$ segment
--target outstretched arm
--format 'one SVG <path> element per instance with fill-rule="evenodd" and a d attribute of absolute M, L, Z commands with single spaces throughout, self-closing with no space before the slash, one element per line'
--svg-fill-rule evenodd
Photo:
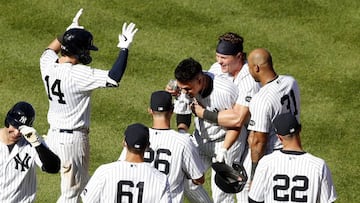
<path fill-rule="evenodd" d="M 131 22 L 128 26 L 126 22 L 123 25 L 122 30 L 122 34 L 119 35 L 119 42 L 117 46 L 118 47 L 120 48 L 120 52 L 118 57 L 108 75 L 111 79 L 117 83 L 119 83 L 125 71 L 127 65 L 128 53 L 128 49 L 132 41 L 134 36 L 138 30 L 138 28 L 135 28 L 135 24 Z M 108 86 L 112 86 L 116 84 L 108 83 Z"/>

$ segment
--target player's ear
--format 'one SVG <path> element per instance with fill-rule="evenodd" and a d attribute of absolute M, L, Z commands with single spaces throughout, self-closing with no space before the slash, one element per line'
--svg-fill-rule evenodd
<path fill-rule="evenodd" d="M 154 114 L 153 113 L 152 109 L 150 108 L 147 109 L 147 110 L 150 115 Z"/>
<path fill-rule="evenodd" d="M 236 58 L 242 58 L 242 52 L 239 52 L 236 54 Z"/>
<path fill-rule="evenodd" d="M 127 149 L 127 143 L 126 145 L 125 138 L 122 142 L 123 147 L 126 147 Z"/>

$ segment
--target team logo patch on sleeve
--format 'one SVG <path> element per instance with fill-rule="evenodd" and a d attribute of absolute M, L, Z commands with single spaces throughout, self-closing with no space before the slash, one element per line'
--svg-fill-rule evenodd
<path fill-rule="evenodd" d="M 254 126 L 255 125 L 255 121 L 254 120 L 250 120 L 249 123 L 250 126 Z"/>
<path fill-rule="evenodd" d="M 246 102 L 250 102 L 252 98 L 251 96 L 246 96 L 245 99 Z"/>

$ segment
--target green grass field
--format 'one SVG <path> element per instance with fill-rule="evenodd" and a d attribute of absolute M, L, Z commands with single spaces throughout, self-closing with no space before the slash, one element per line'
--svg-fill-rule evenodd
<path fill-rule="evenodd" d="M 118 89 L 97 90 L 93 93 L 91 125 L 91 174 L 100 165 L 117 159 L 121 150 L 122 133 L 128 124 L 138 121 L 150 126 L 151 120 L 146 111 L 151 91 L 163 89 L 165 85 L 173 76 L 173 70 L 180 60 L 190 56 L 201 62 L 205 70 L 215 61 L 215 49 L 218 36 L 228 31 L 237 32 L 245 38 L 245 51 L 248 52 L 257 47 L 267 48 L 272 54 L 277 74 L 292 74 L 298 81 L 301 91 L 301 117 L 303 126 L 302 139 L 305 150 L 326 160 L 331 170 L 338 195 L 338 202 L 360 202 L 359 188 L 360 172 L 359 132 L 360 94 L 360 71 L 358 67 L 360 52 L 360 2 L 353 0 L 265 0 L 261 1 L 231 0 L 226 1 L 204 0 L 195 1 L 189 0 L 176 1 L 172 0 L 144 1 L 135 0 L 111 1 L 100 0 L 94 1 L 79 0 L 69 1 L 27 0 L 1 1 L 0 8 L 0 55 L 1 59 L 0 72 L 0 112 L 4 118 L 8 109 L 19 100 L 24 100 L 33 104 L 37 112 L 35 126 L 41 134 L 45 134 L 48 127 L 46 116 L 48 104 L 39 69 L 39 58 L 45 47 L 69 25 L 79 8 L 85 9 L 79 22 L 94 34 L 94 43 L 101 49 L 93 54 L 92 66 L 103 69 L 110 69 L 118 53 L 117 45 L 123 22 L 135 22 L 139 30 L 131 46 L 127 69 Z M 60 189 L 58 175 L 50 175 L 39 172 L 37 202 L 56 202 Z M 205 186 L 209 189 L 209 178 Z"/>

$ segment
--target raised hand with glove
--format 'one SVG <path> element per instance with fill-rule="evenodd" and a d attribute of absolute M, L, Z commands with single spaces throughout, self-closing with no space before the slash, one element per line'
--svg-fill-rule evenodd
<path fill-rule="evenodd" d="M 138 30 L 138 28 L 135 28 L 135 24 L 131 22 L 128 26 L 126 22 L 123 25 L 122 29 L 122 33 L 119 36 L 119 42 L 117 46 L 118 47 L 122 49 L 127 49 L 130 45 L 133 40 L 134 35 L 135 35 Z"/>
<path fill-rule="evenodd" d="M 76 28 L 80 29 L 84 29 L 84 27 L 79 25 L 78 21 L 82 13 L 83 9 L 82 7 L 77 13 L 75 17 L 73 19 L 72 23 L 67 27 L 66 31 L 70 29 Z"/>
<path fill-rule="evenodd" d="M 37 132 L 33 127 L 25 126 L 27 125 L 23 125 L 19 127 L 20 132 L 24 137 L 33 147 L 37 147 L 38 146 L 42 143 L 42 139 Z"/>

